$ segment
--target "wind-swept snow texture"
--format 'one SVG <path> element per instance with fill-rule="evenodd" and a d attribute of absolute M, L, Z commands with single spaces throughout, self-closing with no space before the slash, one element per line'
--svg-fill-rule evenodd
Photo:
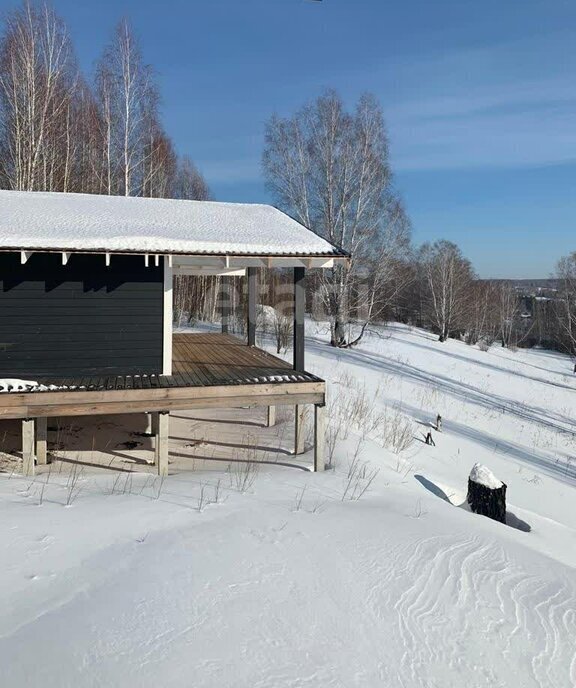
<path fill-rule="evenodd" d="M 331 382 L 328 413 L 333 419 L 339 399 L 352 398 L 388 418 L 412 423 L 414 442 L 398 454 L 382 446 L 380 429 L 371 429 L 365 442 L 356 426 L 337 443 L 334 471 L 316 475 L 284 467 L 263 466 L 247 493 L 239 492 L 233 472 L 184 471 L 161 482 L 145 475 L 82 474 L 79 492 L 68 509 L 69 477 L 55 468 L 32 481 L 5 474 L 0 477 L 0 522 L 2 530 L 0 653 L 3 686 L 80 687 L 309 688 L 342 687 L 572 688 L 576 683 L 576 597 L 575 384 L 568 358 L 544 351 L 480 351 L 457 342 L 438 343 L 426 332 L 393 326 L 353 350 L 339 351 L 326 346 L 325 335 L 309 332 L 308 367 Z M 509 526 L 457 508 L 465 499 L 468 475 L 478 461 L 508 484 Z M 360 501 L 343 500 L 357 446 L 359 463 L 380 471 Z M 440 412 L 444 431 L 435 435 L 435 448 L 420 441 Z M 246 433 L 255 433 L 264 413 L 246 409 Z M 219 502 L 198 507 L 219 488 Z M 512 526 L 522 521 L 533 527 L 529 533 Z"/>

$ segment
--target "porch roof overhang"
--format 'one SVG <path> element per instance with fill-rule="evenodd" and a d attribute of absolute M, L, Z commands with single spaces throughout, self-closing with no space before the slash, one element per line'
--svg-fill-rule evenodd
<path fill-rule="evenodd" d="M 0 191 L 0 251 L 20 251 L 24 263 L 34 252 L 60 252 L 64 264 L 72 253 L 105 254 L 107 262 L 113 254 L 154 256 L 157 263 L 160 256 L 167 256 L 175 271 L 190 274 L 240 274 L 246 267 L 286 267 L 329 268 L 338 262 L 346 262 L 350 259 L 347 253 L 272 206 L 257 204 L 243 204 L 60 193 Z"/>

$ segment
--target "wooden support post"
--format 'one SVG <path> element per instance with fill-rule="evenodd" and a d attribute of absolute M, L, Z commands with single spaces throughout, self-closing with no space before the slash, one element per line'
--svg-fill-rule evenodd
<path fill-rule="evenodd" d="M 223 334 L 227 334 L 229 331 L 229 325 L 231 306 L 231 300 L 230 296 L 231 283 L 229 277 L 223 276 L 221 279 L 221 290 L 220 294 L 221 304 L 221 330 Z"/>
<path fill-rule="evenodd" d="M 302 405 L 295 405 L 295 450 L 294 452 L 296 455 L 304 453 L 305 441 L 305 423 L 306 407 Z"/>
<path fill-rule="evenodd" d="M 35 423 L 34 419 L 26 419 L 22 421 L 22 444 L 23 466 L 23 474 L 26 476 L 33 476 L 35 472 L 35 454 L 34 450 L 35 430 Z"/>
<path fill-rule="evenodd" d="M 169 419 L 169 412 L 159 412 L 158 414 L 154 414 L 157 418 L 157 423 L 155 443 L 155 463 L 157 467 L 158 476 L 168 476 L 168 455 Z"/>
<path fill-rule="evenodd" d="M 270 427 L 274 426 L 276 423 L 276 406 L 268 406 L 267 409 L 267 426 Z"/>
<path fill-rule="evenodd" d="M 325 467 L 325 444 L 326 422 L 326 408 L 324 404 L 317 404 L 314 408 L 314 471 L 317 472 L 324 471 Z"/>
<path fill-rule="evenodd" d="M 157 435 L 158 425 L 158 412 L 146 412 L 146 426 L 145 430 L 146 434 L 150 435 L 154 437 Z"/>
<path fill-rule="evenodd" d="M 305 269 L 297 266 L 294 270 L 294 311 L 293 334 L 293 367 L 295 371 L 304 372 L 305 368 L 304 343 L 304 326 L 305 304 Z"/>
<path fill-rule="evenodd" d="M 157 459 L 156 452 L 158 445 L 158 412 L 147 412 L 146 415 L 147 423 L 145 431 L 147 435 L 151 436 L 151 444 L 154 449 L 155 453 L 154 464 L 157 464 Z"/>
<path fill-rule="evenodd" d="M 35 422 L 36 452 L 36 456 L 38 465 L 46 465 L 48 461 L 47 460 L 47 417 L 38 417 Z"/>
<path fill-rule="evenodd" d="M 247 267 L 248 285 L 248 313 L 247 334 L 248 332 L 247 342 L 249 346 L 255 346 L 256 342 L 257 303 L 257 290 L 258 286 L 257 279 L 257 269 L 252 267 Z"/>
<path fill-rule="evenodd" d="M 163 340 L 162 373 L 165 375 L 172 375 L 172 362 L 173 354 L 172 350 L 173 336 L 173 270 L 167 256 L 165 256 L 163 262 Z"/>

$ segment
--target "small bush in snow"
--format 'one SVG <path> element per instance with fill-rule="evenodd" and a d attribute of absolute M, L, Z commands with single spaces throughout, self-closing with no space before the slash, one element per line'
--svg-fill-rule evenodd
<path fill-rule="evenodd" d="M 375 468 L 371 468 L 369 463 L 360 461 L 360 455 L 361 439 L 358 443 L 354 456 L 350 464 L 344 491 L 342 497 L 342 501 L 358 501 L 367 491 L 378 474 L 380 469 Z"/>
<path fill-rule="evenodd" d="M 252 488 L 259 474 L 260 466 L 258 462 L 252 461 L 237 461 L 229 464 L 230 485 L 239 492 L 244 493 Z"/>
<path fill-rule="evenodd" d="M 208 483 L 200 483 L 200 492 L 196 500 L 196 510 L 201 513 L 205 507 L 213 504 L 217 504 L 221 502 L 221 480 L 219 479 L 215 485 Z"/>
<path fill-rule="evenodd" d="M 414 443 L 414 428 L 411 420 L 403 414 L 397 409 L 387 409 L 385 413 L 380 416 L 380 436 L 383 446 L 397 454 L 406 450 Z"/>
<path fill-rule="evenodd" d="M 66 488 L 67 491 L 66 496 L 66 507 L 71 506 L 80 492 L 82 488 L 81 484 L 80 484 L 84 470 L 83 467 L 79 467 L 79 463 L 74 463 L 73 467 L 68 477 Z"/>
<path fill-rule="evenodd" d="M 389 407 L 383 413 L 378 411 L 379 390 L 369 393 L 365 385 L 359 385 L 353 377 L 345 373 L 338 380 L 335 393 L 333 392 L 328 399 L 327 410 L 329 420 L 326 433 L 326 443 L 329 467 L 333 467 L 336 448 L 339 441 L 348 439 L 351 430 L 360 433 L 363 438 L 371 437 L 383 446 L 397 454 L 408 449 L 414 443 L 414 428 L 411 420 L 398 409 Z M 345 389 L 346 394 L 338 394 L 338 387 Z"/>
<path fill-rule="evenodd" d="M 272 320 L 272 327 L 276 343 L 276 352 L 279 353 L 286 352 L 291 342 L 291 338 L 293 330 L 292 316 L 288 314 L 284 313 L 277 309 L 274 309 Z"/>

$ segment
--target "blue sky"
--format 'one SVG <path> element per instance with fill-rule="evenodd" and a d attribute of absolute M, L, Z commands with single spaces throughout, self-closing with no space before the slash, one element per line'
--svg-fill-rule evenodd
<path fill-rule="evenodd" d="M 167 1 L 55 0 L 54 6 L 68 24 L 83 68 L 89 71 L 117 21 L 123 15 L 129 17 L 141 41 L 146 60 L 155 66 L 162 91 L 164 122 L 179 151 L 190 154 L 201 167 L 218 200 L 268 201 L 260 170 L 263 126 L 273 111 L 286 116 L 327 87 L 335 87 L 350 104 L 364 91 L 374 91 L 383 105 L 391 141 L 391 155 L 397 185 L 413 222 L 416 243 L 445 237 L 458 243 L 483 277 L 547 277 L 558 257 L 576 249 L 576 3 L 572 0 L 336 0 L 171 0 Z M 14 3 L 0 0 L 0 8 L 9 9 Z"/>

